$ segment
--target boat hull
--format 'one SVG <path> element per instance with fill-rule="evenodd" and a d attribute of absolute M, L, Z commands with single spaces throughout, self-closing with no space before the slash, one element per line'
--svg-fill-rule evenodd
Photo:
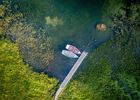
<path fill-rule="evenodd" d="M 81 54 L 80 50 L 75 47 L 75 46 L 67 44 L 66 47 L 66 49 L 76 54 Z"/>
<path fill-rule="evenodd" d="M 67 50 L 62 50 L 61 54 L 62 52 L 62 55 L 66 56 L 70 58 L 78 58 L 78 56 L 72 52 Z"/>

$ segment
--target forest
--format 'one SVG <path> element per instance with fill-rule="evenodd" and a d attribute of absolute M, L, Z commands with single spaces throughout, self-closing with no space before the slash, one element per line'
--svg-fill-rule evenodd
<path fill-rule="evenodd" d="M 81 69 L 77 71 L 75 75 L 65 89 L 60 95 L 58 100 L 140 100 L 140 4 L 139 0 L 105 0 L 102 11 L 102 15 L 107 16 L 108 24 L 108 29 L 113 33 L 110 39 L 92 51 L 86 59 Z M 54 47 L 56 42 L 48 33 L 42 23 L 35 20 L 39 15 L 30 22 L 29 21 L 30 17 L 24 11 L 18 9 L 21 5 L 14 1 L 17 0 L 2 0 L 0 3 L 0 100 L 54 100 L 54 95 L 58 88 L 60 84 L 59 80 L 55 77 L 51 77 L 47 74 L 41 71 L 55 59 L 55 52 Z M 45 24 L 49 24 L 53 27 L 64 24 L 63 19 L 59 19 L 59 17 L 55 17 L 52 20 L 51 17 L 45 17 Z M 92 4 L 92 0 L 87 0 L 88 4 Z M 35 25 L 41 23 L 39 28 Z M 71 0 L 75 2 L 80 0 Z M 52 7 L 53 10 L 53 6 L 47 5 Z M 57 30 L 54 28 L 55 32 Z M 64 0 L 60 0 L 61 2 Z M 85 0 L 81 0 L 81 2 Z M 40 70 L 37 72 L 36 70 Z M 50 2 L 50 0 L 47 1 Z"/>

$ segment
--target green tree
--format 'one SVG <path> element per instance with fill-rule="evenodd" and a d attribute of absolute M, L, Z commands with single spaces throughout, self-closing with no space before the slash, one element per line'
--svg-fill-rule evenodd
<path fill-rule="evenodd" d="M 116 100 L 120 99 L 129 98 L 129 97 L 125 95 L 123 89 L 119 87 L 119 86 L 117 82 L 118 81 L 112 80 L 111 75 L 111 67 L 107 60 L 103 58 L 100 58 L 100 57 L 96 59 L 94 54 L 92 54 L 88 60 L 88 63 L 86 67 L 82 73 L 78 75 L 76 79 L 71 82 L 68 86 L 63 92 L 61 96 L 60 94 L 60 100 L 65 100 L 63 99 L 72 100 Z M 97 51 L 93 53 L 100 53 Z M 98 60 L 98 62 L 95 61 Z"/>
<path fill-rule="evenodd" d="M 36 73 L 32 71 L 31 67 L 28 67 L 30 66 L 24 64 L 18 50 L 17 44 L 11 43 L 11 42 L 7 40 L 4 40 L 0 41 L 0 79 L 1 82 L 0 87 L 0 99 L 5 100 L 41 100 L 52 99 L 52 95 L 54 94 L 55 90 L 54 90 L 57 83 L 57 82 L 54 78 L 50 78 L 46 75 L 42 73 Z"/>

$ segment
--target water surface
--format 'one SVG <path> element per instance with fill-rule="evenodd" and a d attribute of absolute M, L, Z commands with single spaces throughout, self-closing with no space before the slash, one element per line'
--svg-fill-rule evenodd
<path fill-rule="evenodd" d="M 68 73 L 72 66 L 76 61 L 78 59 L 74 59 L 68 58 L 62 55 L 61 54 L 62 49 L 65 49 L 66 44 L 70 44 L 74 45 L 80 49 L 81 51 L 85 50 L 85 49 L 89 43 L 89 42 L 93 42 L 92 47 L 94 47 L 94 45 L 98 45 L 104 41 L 110 36 L 110 32 L 109 31 L 101 32 L 97 31 L 95 27 L 97 23 L 107 23 L 106 16 L 103 16 L 103 12 L 104 6 L 103 8 L 104 2 L 106 0 L 55 0 L 17 0 L 17 1 L 21 6 L 21 10 L 28 18 L 29 22 L 34 24 L 36 28 L 40 27 L 44 27 L 46 30 L 49 36 L 53 38 L 53 42 L 54 42 L 53 48 L 55 52 L 55 56 L 54 59 L 43 71 L 47 73 L 51 76 L 55 77 L 62 81 Z M 49 22 L 50 19 L 54 23 Z M 95 43 L 94 39 L 95 40 L 97 41 Z"/>

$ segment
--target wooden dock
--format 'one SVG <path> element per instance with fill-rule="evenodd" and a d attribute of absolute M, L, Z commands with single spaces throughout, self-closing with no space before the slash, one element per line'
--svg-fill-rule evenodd
<path fill-rule="evenodd" d="M 68 83 L 78 68 L 81 64 L 88 54 L 88 52 L 84 51 L 82 53 L 76 62 L 73 66 L 69 73 L 68 74 L 65 78 L 63 82 L 61 84 L 55 95 L 55 99 L 53 100 L 58 100 L 58 97 L 59 95 Z"/>

